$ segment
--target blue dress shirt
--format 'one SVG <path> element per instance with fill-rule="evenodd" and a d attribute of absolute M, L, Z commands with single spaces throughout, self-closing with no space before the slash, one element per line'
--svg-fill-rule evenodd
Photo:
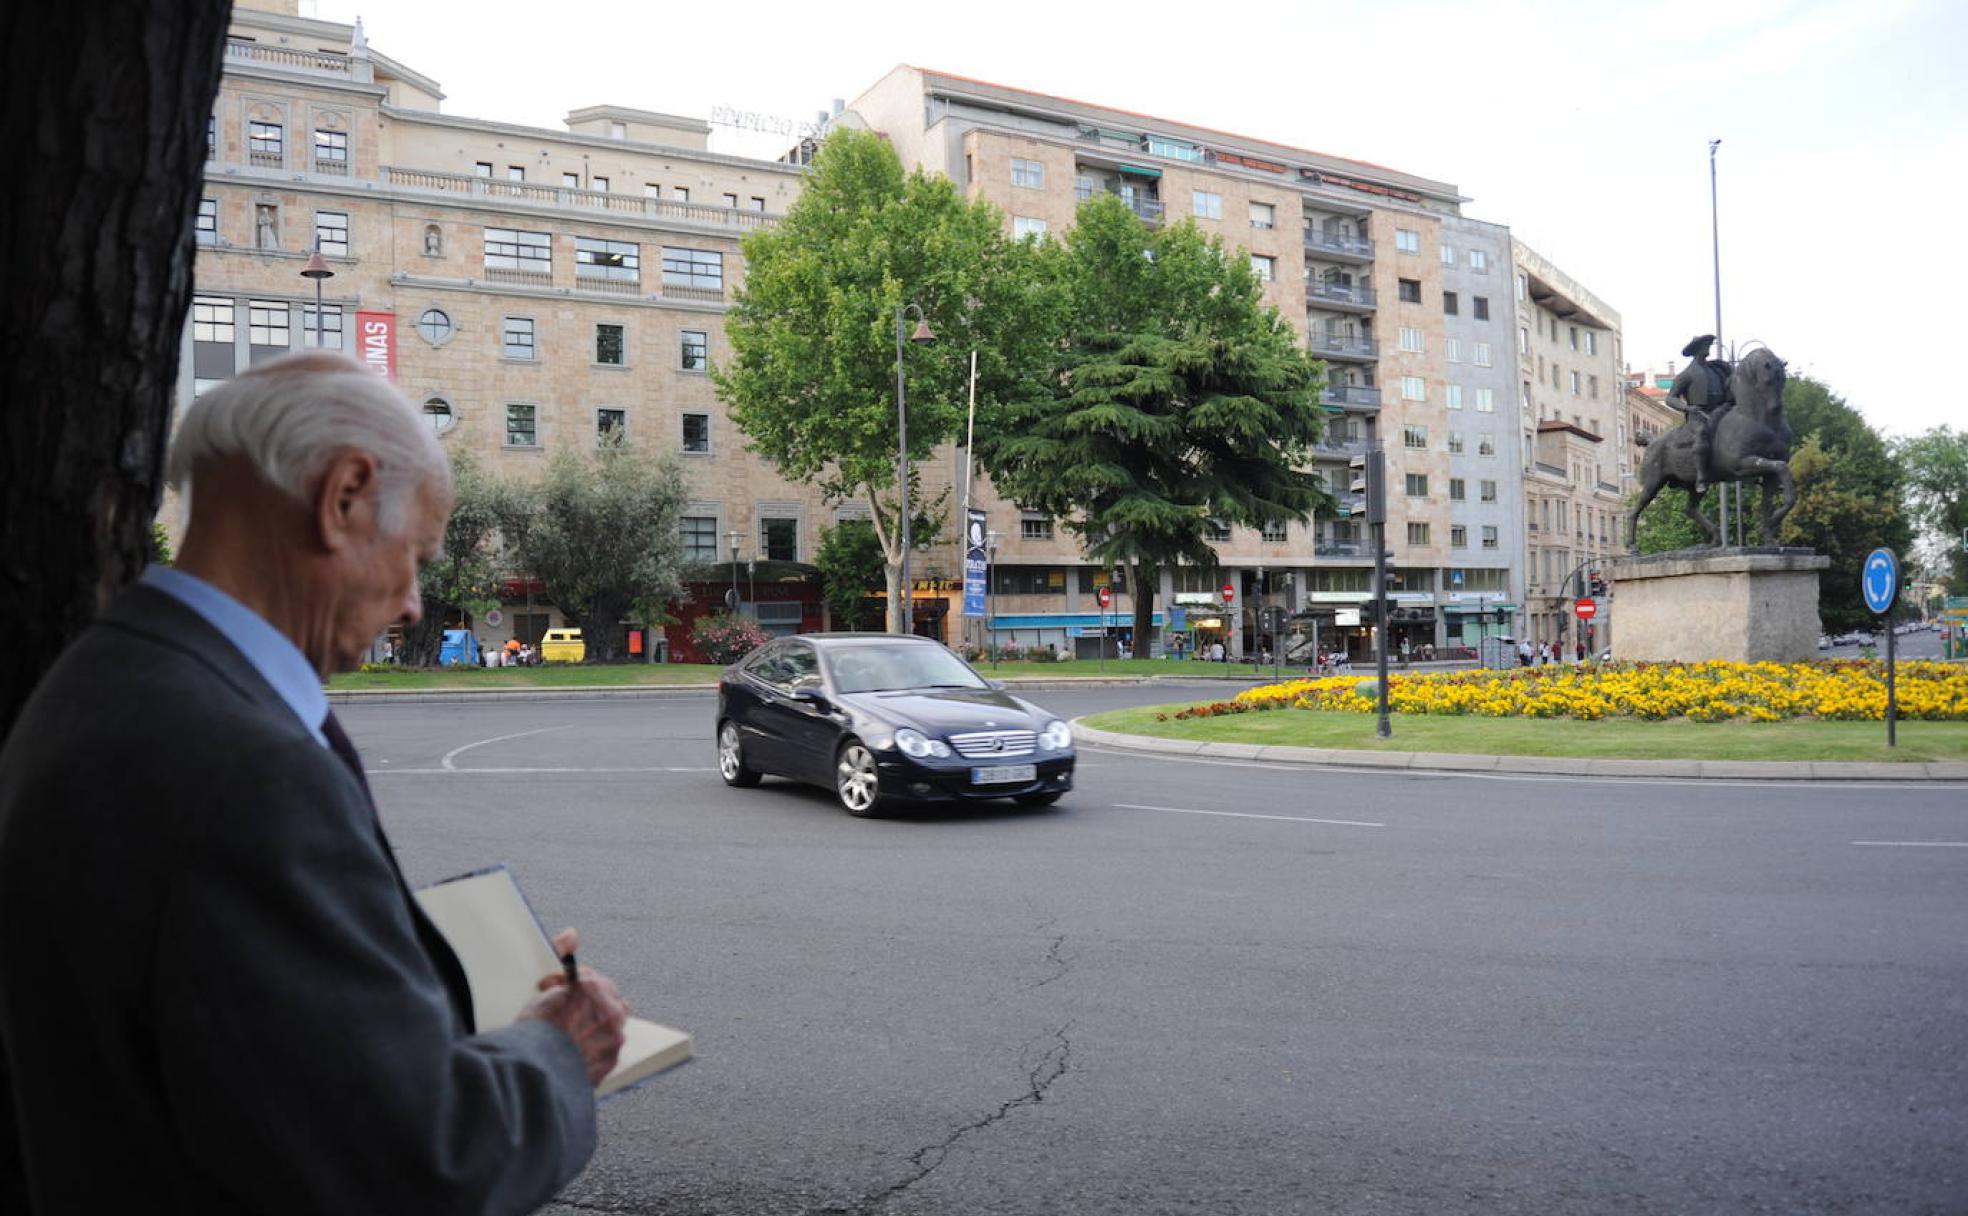
<path fill-rule="evenodd" d="M 328 711 L 327 699 L 316 670 L 293 642 L 248 607 L 208 582 L 174 568 L 153 564 L 145 570 L 141 582 L 178 600 L 198 614 L 231 642 L 288 706 L 322 746 L 328 746 L 321 727 Z"/>

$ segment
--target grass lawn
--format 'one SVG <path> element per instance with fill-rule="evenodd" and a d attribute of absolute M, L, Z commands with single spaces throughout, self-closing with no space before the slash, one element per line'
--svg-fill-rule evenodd
<path fill-rule="evenodd" d="M 1208 741 L 1360 750 L 1633 759 L 1668 759 L 1907 762 L 1968 759 L 1968 722 L 1899 722 L 1897 747 L 1888 749 L 1884 723 L 1793 720 L 1774 723 L 1703 723 L 1680 720 L 1653 722 L 1635 719 L 1498 719 L 1468 716 L 1391 715 L 1392 739 L 1377 739 L 1375 715 L 1293 709 L 1179 721 L 1156 722 L 1155 714 L 1182 707 L 1178 705 L 1114 711 L 1086 717 L 1086 725 L 1115 732 Z"/>
<path fill-rule="evenodd" d="M 400 690 L 411 691 L 545 687 L 598 687 L 715 682 L 722 667 L 706 664 L 628 664 L 612 665 L 553 664 L 532 668 L 467 668 L 348 673 L 330 678 L 330 691 Z M 1013 681 L 1034 678 L 1179 675 L 1223 678 L 1227 694 L 1254 680 L 1252 666 L 1139 659 L 1129 660 L 1045 662 L 983 662 L 973 665 L 986 677 Z M 1269 678 L 1270 668 L 1263 668 L 1263 678 Z"/>

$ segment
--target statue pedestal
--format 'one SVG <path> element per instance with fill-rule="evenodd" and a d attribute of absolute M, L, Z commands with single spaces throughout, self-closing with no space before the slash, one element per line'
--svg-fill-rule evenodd
<path fill-rule="evenodd" d="M 1752 548 L 1693 549 L 1611 560 L 1606 566 L 1617 600 L 1614 658 L 1625 661 L 1681 661 L 1789 662 L 1817 657 L 1819 574 L 1831 560 L 1805 548 Z"/>

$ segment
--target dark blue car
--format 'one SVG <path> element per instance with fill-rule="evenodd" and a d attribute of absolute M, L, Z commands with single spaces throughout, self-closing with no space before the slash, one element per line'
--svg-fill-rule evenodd
<path fill-rule="evenodd" d="M 720 681 L 716 733 L 719 773 L 732 786 L 751 787 L 766 773 L 831 788 L 850 815 L 869 816 L 896 802 L 1009 798 L 1028 806 L 1048 805 L 1071 789 L 1075 755 L 1068 723 L 982 677 L 949 649 L 929 639 L 884 634 L 844 633 L 804 635 L 770 642 L 725 671 Z"/>

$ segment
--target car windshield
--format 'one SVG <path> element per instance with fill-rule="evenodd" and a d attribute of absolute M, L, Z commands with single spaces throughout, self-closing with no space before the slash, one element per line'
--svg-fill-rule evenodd
<path fill-rule="evenodd" d="M 848 693 L 933 688 L 983 689 L 990 686 L 960 659 L 940 646 L 908 643 L 899 644 L 875 643 L 863 645 L 830 648 L 827 657 L 838 692 Z"/>

